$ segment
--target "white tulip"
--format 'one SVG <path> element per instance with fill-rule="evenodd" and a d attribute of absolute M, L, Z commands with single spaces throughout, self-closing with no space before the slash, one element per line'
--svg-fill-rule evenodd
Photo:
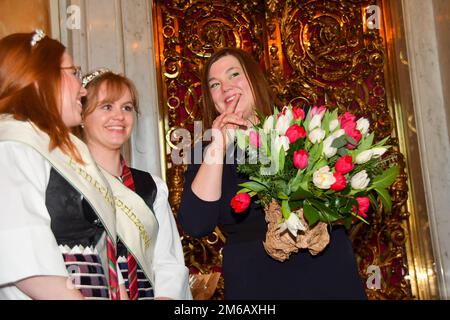
<path fill-rule="evenodd" d="M 373 150 L 366 150 L 360 153 L 356 156 L 355 163 L 360 164 L 366 163 L 367 162 L 372 158 L 373 154 Z"/>
<path fill-rule="evenodd" d="M 304 231 L 306 228 L 302 223 L 299 217 L 295 213 L 291 213 L 288 219 L 281 223 L 279 227 L 279 232 L 281 233 L 288 229 L 289 232 L 295 237 L 297 236 L 298 230 Z"/>
<path fill-rule="evenodd" d="M 316 128 L 321 126 L 322 116 L 319 114 L 315 114 L 317 115 L 314 115 L 309 124 L 309 128 L 308 126 L 309 131 L 311 131 Z"/>
<path fill-rule="evenodd" d="M 334 136 L 330 136 L 326 138 L 323 143 L 323 154 L 328 158 L 330 158 L 334 156 L 337 152 L 337 148 L 331 146 L 334 140 Z"/>
<path fill-rule="evenodd" d="M 328 166 L 324 166 L 318 170 L 313 173 L 313 182 L 318 188 L 323 189 L 329 189 L 336 181 L 336 180 L 332 172 L 330 172 L 330 168 Z"/>
<path fill-rule="evenodd" d="M 370 181 L 370 178 L 369 178 L 367 173 L 366 170 L 362 170 L 356 174 L 351 178 L 351 184 L 352 188 L 356 190 L 360 190 L 365 189 L 368 185 Z"/>
<path fill-rule="evenodd" d="M 339 122 L 338 119 L 337 119 L 330 121 L 329 126 L 330 133 L 331 132 L 332 132 L 339 126 Z"/>
<path fill-rule="evenodd" d="M 272 115 L 266 119 L 264 123 L 263 128 L 265 134 L 269 134 L 272 129 L 273 129 L 274 125 L 274 116 Z"/>
<path fill-rule="evenodd" d="M 248 138 L 249 132 L 246 132 L 249 130 L 244 131 L 240 129 L 239 129 L 235 131 L 236 137 L 236 139 L 238 147 L 242 150 L 244 150 L 247 148 L 248 144 Z"/>
<path fill-rule="evenodd" d="M 274 145 L 272 146 L 272 150 L 276 150 L 275 151 L 276 156 L 278 156 L 280 152 L 281 148 L 283 148 L 285 152 L 289 150 L 290 142 L 289 144 L 289 139 L 285 136 L 277 136 L 274 141 Z"/>
<path fill-rule="evenodd" d="M 315 143 L 319 143 L 324 139 L 325 135 L 325 130 L 324 130 L 320 128 L 317 128 L 310 132 L 308 137 L 311 142 L 315 144 Z"/>
<path fill-rule="evenodd" d="M 345 130 L 344 129 L 340 129 L 338 130 L 334 132 L 333 132 L 331 136 L 336 139 L 337 138 L 338 138 L 344 135 L 345 134 Z"/>
<path fill-rule="evenodd" d="M 356 129 L 360 131 L 362 135 L 366 135 L 368 132 L 370 124 L 368 120 L 366 118 L 362 117 L 361 118 L 357 120 L 356 125 Z"/>
<path fill-rule="evenodd" d="M 289 110 L 287 110 L 285 115 L 281 115 L 277 120 L 275 127 L 275 129 L 279 135 L 284 135 L 290 126 L 293 119 L 293 115 L 291 111 Z"/>
<path fill-rule="evenodd" d="M 294 118 L 294 115 L 292 110 L 288 108 L 287 108 L 284 113 L 285 117 L 289 117 L 287 118 L 291 119 L 291 122 Z"/>
<path fill-rule="evenodd" d="M 376 148 L 372 148 L 373 154 L 373 158 L 378 158 L 382 156 L 387 150 L 387 148 L 381 147 L 374 147 Z"/>

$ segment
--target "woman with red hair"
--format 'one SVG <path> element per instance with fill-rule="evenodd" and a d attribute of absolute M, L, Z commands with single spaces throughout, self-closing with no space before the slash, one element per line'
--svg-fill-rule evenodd
<path fill-rule="evenodd" d="M 116 244 L 114 199 L 107 182 L 97 167 L 85 144 L 70 133 L 70 128 L 81 124 L 81 99 L 87 92 L 81 85 L 81 75 L 79 67 L 74 66 L 72 59 L 62 44 L 46 36 L 40 29 L 32 33 L 13 34 L 0 40 L 0 167 L 0 201 L 2 205 L 0 212 L 0 299 L 74 299 L 93 298 L 120 299 L 116 269 Z"/>

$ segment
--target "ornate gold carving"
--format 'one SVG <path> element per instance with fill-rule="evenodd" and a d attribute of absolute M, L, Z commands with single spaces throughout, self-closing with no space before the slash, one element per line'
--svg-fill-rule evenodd
<path fill-rule="evenodd" d="M 273 0 L 235 1 L 231 0 L 194 1 L 169 0 L 156 2 L 155 18 L 158 22 L 155 34 L 159 35 L 158 44 L 160 52 L 162 104 L 167 121 L 165 127 L 166 138 L 176 139 L 166 143 L 175 149 L 182 139 L 173 134 L 177 128 L 186 128 L 192 131 L 194 120 L 200 118 L 198 106 L 201 99 L 200 74 L 203 63 L 216 50 L 225 46 L 236 46 L 248 51 L 265 66 L 268 78 L 280 101 L 300 105 L 315 105 L 320 104 L 368 118 L 375 129 L 377 140 L 396 132 L 393 112 L 386 99 L 386 78 L 393 75 L 386 74 L 385 29 L 370 29 L 363 25 L 365 8 L 374 2 L 366 0 L 331 0 L 327 1 Z M 405 242 L 409 239 L 406 223 L 409 215 L 405 209 L 408 190 L 404 159 L 398 148 L 398 141 L 394 138 L 391 143 L 402 173 L 391 189 L 394 210 L 388 214 L 381 209 L 374 217 L 370 226 L 358 225 L 351 232 L 362 278 L 368 279 L 367 269 L 371 266 L 378 266 L 382 278 L 380 290 L 366 290 L 371 299 L 407 299 L 412 297 L 408 276 Z M 225 239 L 217 228 L 209 238 L 194 239 L 183 234 L 183 246 L 186 256 L 186 261 L 192 272 L 208 273 L 221 268 L 221 249 Z M 182 192 L 184 166 L 174 165 L 171 161 L 169 148 L 166 153 L 168 182 L 172 207 L 177 211 Z M 223 298 L 223 278 L 213 299 Z M 382 1 L 375 1 L 380 7 Z"/>

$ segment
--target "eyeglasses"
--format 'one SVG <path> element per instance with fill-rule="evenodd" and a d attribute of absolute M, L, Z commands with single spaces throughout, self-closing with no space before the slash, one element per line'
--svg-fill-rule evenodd
<path fill-rule="evenodd" d="M 74 71 L 74 75 L 76 76 L 78 80 L 82 81 L 83 76 L 82 71 L 80 66 L 71 66 L 69 67 L 61 67 L 62 70 L 66 70 L 69 69 Z"/>

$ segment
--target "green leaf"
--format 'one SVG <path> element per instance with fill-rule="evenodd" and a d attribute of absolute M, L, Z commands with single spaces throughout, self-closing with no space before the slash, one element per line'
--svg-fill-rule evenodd
<path fill-rule="evenodd" d="M 328 165 L 328 164 L 327 160 L 323 159 L 322 159 L 316 163 L 311 171 L 314 173 L 317 169 L 318 170 L 323 167 Z"/>
<path fill-rule="evenodd" d="M 372 132 L 367 138 L 363 137 L 361 142 L 357 149 L 358 153 L 358 154 L 364 151 L 369 149 L 371 147 L 374 137 L 374 133 Z"/>
<path fill-rule="evenodd" d="M 338 138 L 334 139 L 331 145 L 331 147 L 333 147 L 338 149 L 346 145 L 347 141 L 346 140 L 345 135 L 343 135 Z"/>
<path fill-rule="evenodd" d="M 260 192 L 268 189 L 268 186 L 260 182 L 253 181 L 249 181 L 241 184 L 239 184 L 239 186 L 256 192 Z"/>
<path fill-rule="evenodd" d="M 310 205 L 311 204 L 307 201 L 304 202 L 303 211 L 304 215 L 310 227 L 313 227 L 319 220 L 319 215 L 318 211 Z"/>
<path fill-rule="evenodd" d="M 375 210 L 378 210 L 378 203 L 375 197 L 372 192 L 368 194 L 369 199 L 371 204 Z"/>
<path fill-rule="evenodd" d="M 283 147 L 280 148 L 279 159 L 279 166 L 277 172 L 282 172 L 284 170 L 285 160 L 285 151 Z"/>
<path fill-rule="evenodd" d="M 289 218 L 291 211 L 289 204 L 290 203 L 286 200 L 282 200 L 281 210 L 284 218 L 287 220 Z"/>
<path fill-rule="evenodd" d="M 317 209 L 318 209 L 320 216 L 320 220 L 324 222 L 333 222 L 339 219 L 340 217 L 339 213 L 336 211 L 326 206 L 321 202 L 314 199 L 310 199 L 311 204 Z"/>
<path fill-rule="evenodd" d="M 370 223 L 363 218 L 363 217 L 358 214 L 353 214 L 354 216 L 355 217 L 360 220 L 367 224 L 368 224 Z"/>
<path fill-rule="evenodd" d="M 388 139 L 391 137 L 389 136 L 386 137 L 374 145 L 373 147 L 387 147 L 383 145 L 388 141 Z"/>
<path fill-rule="evenodd" d="M 347 155 L 348 153 L 348 149 L 346 148 L 339 148 L 337 152 L 338 155 L 342 157 L 343 156 Z"/>
<path fill-rule="evenodd" d="M 247 142 L 247 137 L 243 132 L 241 129 L 239 129 L 235 131 L 236 138 L 238 147 L 242 150 L 246 150 L 246 149 L 249 145 Z"/>
<path fill-rule="evenodd" d="M 310 131 L 309 130 L 309 122 L 310 124 L 309 111 L 308 114 L 306 116 L 304 121 L 303 122 L 303 126 L 305 130 L 307 133 L 308 135 Z"/>
<path fill-rule="evenodd" d="M 385 171 L 380 175 L 377 176 L 373 178 L 372 183 L 373 187 L 377 189 L 381 189 L 388 188 L 392 185 L 396 178 L 399 173 L 399 167 L 397 166 L 393 166 Z"/>
<path fill-rule="evenodd" d="M 281 191 L 277 193 L 277 198 L 281 200 L 289 200 L 289 197 L 283 192 Z"/>
<path fill-rule="evenodd" d="M 338 110 L 336 107 L 336 110 L 335 108 L 331 114 L 330 118 L 330 122 L 334 120 L 337 120 L 338 118 Z"/>
<path fill-rule="evenodd" d="M 355 207 L 357 211 L 359 205 L 356 199 L 352 198 L 350 199 L 348 199 L 348 201 L 344 208 L 340 211 L 348 215 L 352 212 L 353 207 Z"/>
<path fill-rule="evenodd" d="M 251 190 L 247 188 L 243 188 L 241 189 L 237 192 L 238 194 L 243 193 L 247 193 L 251 191 Z"/>
<path fill-rule="evenodd" d="M 290 199 L 296 201 L 294 200 L 299 200 L 313 197 L 313 194 L 307 190 L 306 190 L 301 187 L 300 187 L 293 193 L 291 193 L 290 198 Z"/>
<path fill-rule="evenodd" d="M 289 204 L 289 205 L 291 209 L 291 211 L 295 211 L 303 207 L 303 202 L 302 200 L 298 201 L 291 201 L 290 199 Z"/>
<path fill-rule="evenodd" d="M 270 150 L 268 146 L 268 139 L 269 135 L 267 135 L 262 132 L 261 131 L 260 138 L 261 144 L 260 149 L 260 153 L 262 153 L 270 157 Z"/>
<path fill-rule="evenodd" d="M 320 156 L 320 144 L 316 144 L 310 149 L 308 157 L 309 157 L 308 164 L 309 162 L 309 167 L 312 167 L 316 161 L 317 161 Z"/>
<path fill-rule="evenodd" d="M 352 215 L 348 216 L 343 219 L 344 225 L 344 226 L 347 230 L 350 229 L 350 228 L 352 224 L 352 216 L 350 216 Z"/>
<path fill-rule="evenodd" d="M 258 193 L 256 192 L 246 188 L 243 188 L 237 192 L 238 194 L 245 193 L 246 193 L 251 197 L 255 196 Z"/>
<path fill-rule="evenodd" d="M 276 189 L 278 192 L 282 192 L 287 198 L 288 192 L 288 187 L 287 182 L 281 179 L 276 179 L 271 181 L 275 187 L 275 191 Z"/>
<path fill-rule="evenodd" d="M 353 145 L 356 146 L 357 144 L 356 140 L 347 134 L 343 135 L 346 137 L 347 142 L 348 142 Z"/>
<path fill-rule="evenodd" d="M 321 127 L 325 130 L 326 134 L 327 135 L 328 135 L 330 131 L 329 130 L 330 117 L 330 113 L 329 112 L 325 112 L 324 117 L 323 116 Z"/>
<path fill-rule="evenodd" d="M 274 111 L 273 114 L 276 120 L 277 115 L 280 113 L 277 107 L 274 107 Z"/>
<path fill-rule="evenodd" d="M 291 192 L 295 192 L 300 186 L 300 184 L 302 180 L 302 170 L 298 170 L 296 175 L 294 179 L 290 180 L 289 185 L 290 190 L 291 188 Z"/>
<path fill-rule="evenodd" d="M 392 208 L 392 203 L 391 198 L 389 193 L 386 189 L 378 188 L 373 189 L 377 192 L 385 209 L 386 212 L 390 212 Z"/>

